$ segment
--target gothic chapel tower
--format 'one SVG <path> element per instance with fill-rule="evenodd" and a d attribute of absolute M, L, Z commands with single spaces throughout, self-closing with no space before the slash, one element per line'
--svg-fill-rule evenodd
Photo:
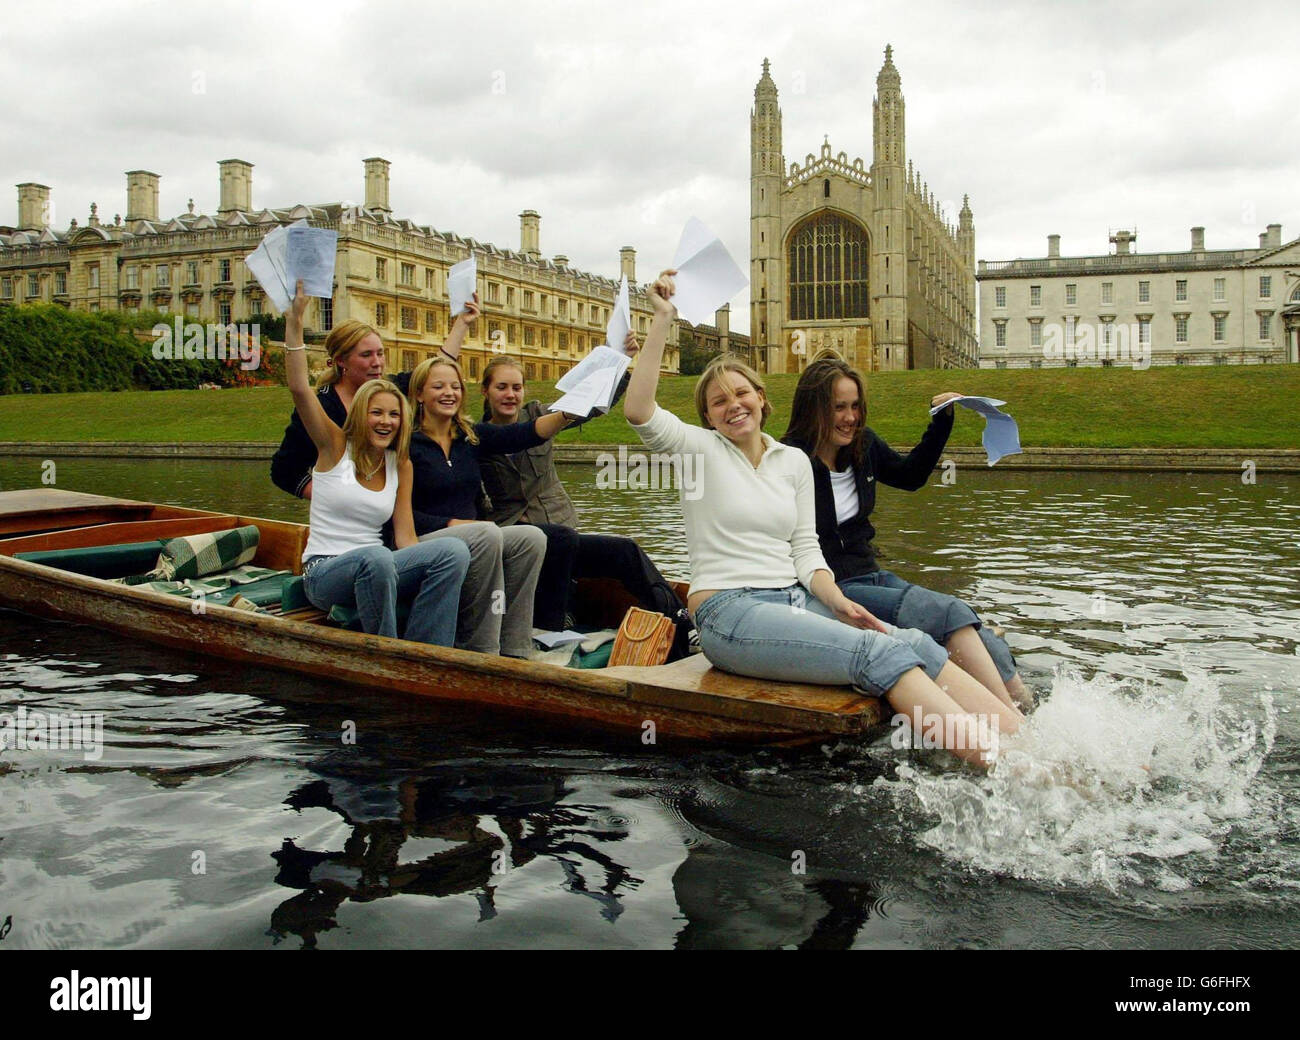
<path fill-rule="evenodd" d="M 768 59 L 764 59 L 762 75 L 754 91 L 754 107 L 751 113 L 751 338 L 760 368 L 779 372 L 773 363 L 782 351 L 783 305 L 785 278 L 783 273 L 781 201 L 784 176 L 784 158 L 782 152 L 782 127 L 777 88 L 770 75 Z"/>
<path fill-rule="evenodd" d="M 876 367 L 884 370 L 908 368 L 908 299 L 906 187 L 907 182 L 904 105 L 899 74 L 892 61 L 892 46 L 886 46 L 884 64 L 877 76 L 874 106 L 872 181 L 875 195 L 871 271 L 872 309 Z"/>

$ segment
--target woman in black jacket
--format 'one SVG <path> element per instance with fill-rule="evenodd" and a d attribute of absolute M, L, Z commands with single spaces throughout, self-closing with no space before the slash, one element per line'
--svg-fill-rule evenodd
<path fill-rule="evenodd" d="M 914 585 L 878 566 L 872 541 L 876 532 L 870 520 L 877 482 L 912 492 L 924 486 L 938 462 L 953 426 L 952 405 L 933 417 L 919 444 L 905 457 L 895 452 L 864 423 L 865 393 L 860 375 L 837 356 L 822 356 L 807 367 L 795 388 L 790 422 L 784 440 L 808 453 L 813 468 L 817 529 L 822 552 L 844 593 L 882 620 L 905 628 L 918 628 L 946 647 L 954 661 L 1007 703 L 1030 704 L 1030 694 L 1017 674 L 1010 649 L 1002 638 L 982 626 L 975 612 L 958 598 Z M 933 398 L 932 408 L 960 395 L 945 392 Z"/>

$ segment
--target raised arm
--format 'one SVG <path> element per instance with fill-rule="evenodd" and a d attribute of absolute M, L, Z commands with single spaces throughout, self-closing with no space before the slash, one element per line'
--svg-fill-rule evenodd
<path fill-rule="evenodd" d="M 466 302 L 466 310 L 455 317 L 451 330 L 440 350 L 453 360 L 458 360 L 462 345 L 470 325 L 477 319 L 480 313 L 477 293 L 473 293 L 470 300 Z"/>
<path fill-rule="evenodd" d="M 297 412 L 318 453 L 318 464 L 328 469 L 342 457 L 344 439 L 342 430 L 331 421 L 310 385 L 305 350 L 302 321 L 309 299 L 304 292 L 303 281 L 299 280 L 296 285 L 296 294 L 286 315 L 285 341 L 286 374 Z"/>
<path fill-rule="evenodd" d="M 633 425 L 643 425 L 653 416 L 656 405 L 656 395 L 662 356 L 675 310 L 671 300 L 675 287 L 672 276 L 676 274 L 675 270 L 663 271 L 647 293 L 654 310 L 651 326 L 644 345 L 639 354 L 639 360 L 628 386 L 624 407 L 625 418 Z"/>

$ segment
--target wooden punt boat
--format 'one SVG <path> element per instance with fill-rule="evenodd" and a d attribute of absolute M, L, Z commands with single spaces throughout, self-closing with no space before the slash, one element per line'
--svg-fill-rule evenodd
<path fill-rule="evenodd" d="M 587 670 L 503 658 L 360 633 L 333 626 L 313 607 L 256 614 L 210 603 L 197 615 L 189 598 L 125 585 L 14 557 L 24 553 L 120 545 L 256 525 L 261 537 L 253 565 L 298 573 L 308 530 L 305 525 L 50 489 L 0 492 L 0 607 L 73 622 L 191 652 L 301 673 L 362 687 L 524 711 L 641 733 L 653 722 L 657 741 L 673 739 L 777 743 L 863 736 L 881 723 L 880 702 L 843 687 L 778 683 L 735 676 L 712 668 L 701 654 L 659 667 L 611 667 Z M 607 625 L 616 627 L 626 605 L 619 587 L 586 589 L 605 604 Z"/>

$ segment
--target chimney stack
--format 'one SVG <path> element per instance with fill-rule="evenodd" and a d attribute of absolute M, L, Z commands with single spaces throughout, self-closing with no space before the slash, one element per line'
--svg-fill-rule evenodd
<path fill-rule="evenodd" d="M 389 176 L 390 162 L 384 158 L 373 157 L 364 160 L 365 176 L 365 209 L 378 210 L 391 215 L 389 192 Z"/>
<path fill-rule="evenodd" d="M 219 162 L 220 176 L 220 200 L 218 215 L 226 216 L 236 211 L 251 211 L 251 172 L 254 164 L 238 159 L 227 159 Z"/>
<path fill-rule="evenodd" d="M 1275 223 L 1267 225 L 1267 244 L 1268 248 L 1279 248 L 1282 243 L 1281 232 L 1282 234 L 1282 225 Z"/>
<path fill-rule="evenodd" d="M 636 286 L 635 265 L 636 252 L 634 247 L 626 246 L 620 249 L 620 262 L 621 274 L 626 277 L 630 287 Z"/>
<path fill-rule="evenodd" d="M 1048 236 L 1048 258 L 1059 258 L 1060 254 L 1060 240 L 1061 236 L 1058 234 L 1052 234 Z"/>
<path fill-rule="evenodd" d="M 559 267 L 567 267 L 569 263 L 569 258 L 562 254 L 558 254 L 553 257 L 553 263 Z"/>
<path fill-rule="evenodd" d="M 21 231 L 38 231 L 49 225 L 50 215 L 50 187 L 30 182 L 17 184 L 18 194 L 18 226 Z"/>
<path fill-rule="evenodd" d="M 1193 252 L 1205 252 L 1205 228 L 1201 226 L 1191 228 L 1191 247 Z"/>
<path fill-rule="evenodd" d="M 519 213 L 520 223 L 520 251 L 533 260 L 541 260 L 540 245 L 540 216 L 536 211 L 529 209 Z"/>
<path fill-rule="evenodd" d="M 1259 244 L 1258 248 L 1261 250 L 1268 248 L 1268 232 L 1261 232 L 1259 235 Z"/>
<path fill-rule="evenodd" d="M 1136 233 L 1125 230 L 1118 230 L 1111 235 L 1109 241 L 1116 246 L 1116 255 L 1129 255 L 1131 243 L 1136 240 Z"/>
<path fill-rule="evenodd" d="M 126 222 L 141 220 L 155 221 L 159 219 L 158 215 L 159 175 L 145 170 L 127 171 L 127 203 Z"/>

